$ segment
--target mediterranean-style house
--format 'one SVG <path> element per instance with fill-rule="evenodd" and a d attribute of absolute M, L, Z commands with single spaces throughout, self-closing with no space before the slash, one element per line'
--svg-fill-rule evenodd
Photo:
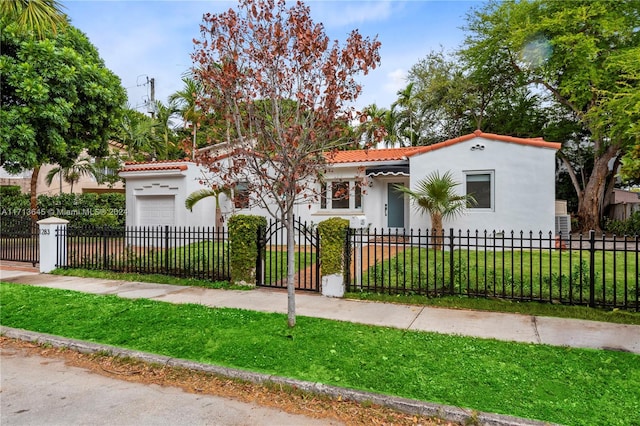
<path fill-rule="evenodd" d="M 412 207 L 409 199 L 395 188 L 399 184 L 414 188 L 419 181 L 435 171 L 452 173 L 458 184 L 457 192 L 473 194 L 477 202 L 459 216 L 444 222 L 444 227 L 465 230 L 554 232 L 555 223 L 555 154 L 562 144 L 544 141 L 540 138 L 519 138 L 475 131 L 476 132 L 429 146 L 398 148 L 340 151 L 327 157 L 328 168 L 323 181 L 311 183 L 321 195 L 305 204 L 297 206 L 295 214 L 304 221 L 318 223 L 330 217 L 340 217 L 351 219 L 363 226 L 378 229 L 425 229 L 431 226 L 429 216 Z M 119 173 L 126 180 L 127 225 L 140 225 L 216 226 L 216 202 L 214 197 L 204 199 L 190 211 L 185 208 L 186 196 L 205 187 L 206 173 L 196 163 L 188 161 L 129 163 Z M 268 216 L 261 208 L 247 208 L 245 203 L 221 193 L 219 209 L 223 217 L 238 213 Z"/>

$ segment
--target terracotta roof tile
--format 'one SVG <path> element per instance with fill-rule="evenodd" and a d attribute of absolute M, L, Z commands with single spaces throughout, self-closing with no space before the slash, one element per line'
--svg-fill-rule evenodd
<path fill-rule="evenodd" d="M 420 147 L 409 155 L 411 156 L 431 151 L 462 142 L 478 137 L 482 137 L 488 139 L 496 140 L 509 143 L 514 143 L 518 144 L 559 150 L 561 147 L 561 143 L 549 142 L 545 141 L 541 138 L 521 138 L 489 133 L 485 133 L 477 129 L 474 133 L 427 146 Z"/>
<path fill-rule="evenodd" d="M 143 161 L 139 162 L 131 161 L 125 162 L 125 166 L 132 165 L 141 165 L 145 164 L 154 165 L 158 164 L 177 163 L 183 163 L 191 161 L 187 159 L 177 159 L 175 160 L 163 160 L 147 161 Z"/>
<path fill-rule="evenodd" d="M 407 148 L 397 148 L 379 149 L 359 150 L 339 151 L 330 154 L 326 154 L 327 161 L 331 164 L 345 163 L 364 162 L 391 161 L 397 161 L 404 160 L 412 153 L 418 149 L 418 147 L 409 147 Z"/>
<path fill-rule="evenodd" d="M 130 167 L 131 165 L 136 164 L 145 164 L 143 163 L 130 163 L 120 170 L 120 172 L 128 172 L 151 171 L 176 170 L 184 171 L 188 169 L 188 166 L 185 164 L 175 165 L 177 164 L 171 165 L 170 164 L 164 165 L 160 165 L 152 166 L 154 165 L 142 166 L 138 166 Z"/>

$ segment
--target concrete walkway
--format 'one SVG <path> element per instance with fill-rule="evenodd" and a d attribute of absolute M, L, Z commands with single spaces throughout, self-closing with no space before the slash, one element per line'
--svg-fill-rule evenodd
<path fill-rule="evenodd" d="M 298 315 L 390 327 L 510 341 L 573 347 L 626 351 L 640 354 L 640 326 L 514 314 L 449 309 L 329 298 L 316 294 L 296 292 L 296 311 Z M 193 303 L 213 307 L 227 307 L 266 312 L 286 313 L 287 295 L 285 291 L 261 289 L 250 291 L 218 290 L 168 285 L 60 276 L 31 272 L 27 270 L 0 266 L 0 280 L 17 283 L 78 291 L 96 294 L 108 294 L 128 298 L 143 298 L 174 303 Z"/>

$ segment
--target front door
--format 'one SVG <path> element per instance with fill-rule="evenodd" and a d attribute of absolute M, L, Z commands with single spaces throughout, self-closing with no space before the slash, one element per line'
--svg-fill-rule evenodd
<path fill-rule="evenodd" d="M 387 183 L 387 202 L 385 205 L 385 213 L 387 217 L 387 228 L 404 228 L 405 224 L 404 222 L 405 218 L 405 205 L 404 194 L 396 189 L 395 185 L 402 184 L 399 182 Z"/>

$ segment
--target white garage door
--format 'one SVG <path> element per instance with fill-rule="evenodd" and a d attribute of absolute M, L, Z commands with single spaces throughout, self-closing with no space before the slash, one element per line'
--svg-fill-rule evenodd
<path fill-rule="evenodd" d="M 137 223 L 142 226 L 171 225 L 175 224 L 175 196 L 139 196 L 137 199 L 138 221 Z"/>

